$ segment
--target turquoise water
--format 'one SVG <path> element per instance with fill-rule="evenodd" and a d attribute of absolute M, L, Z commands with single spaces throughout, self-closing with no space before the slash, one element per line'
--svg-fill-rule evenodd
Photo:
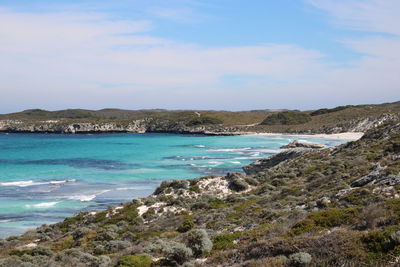
<path fill-rule="evenodd" d="M 28 229 L 42 224 L 58 222 L 71 215 L 83 210 L 101 209 L 111 204 L 115 204 L 151 194 L 155 188 L 164 179 L 184 179 L 213 174 L 223 174 L 229 171 L 241 171 L 241 166 L 280 151 L 279 147 L 294 140 L 294 137 L 244 136 L 207 136 L 156 134 L 116 134 L 82 135 L 18 134 L 0 134 L 0 237 L 21 233 Z M 332 146 L 344 142 L 340 140 L 330 140 L 307 138 L 299 138 Z"/>

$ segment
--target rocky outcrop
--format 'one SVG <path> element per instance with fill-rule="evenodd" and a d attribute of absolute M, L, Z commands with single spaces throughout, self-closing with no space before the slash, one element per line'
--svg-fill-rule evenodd
<path fill-rule="evenodd" d="M 283 149 L 301 148 L 309 148 L 316 149 L 320 149 L 325 147 L 325 145 L 321 144 L 312 143 L 306 142 L 301 142 L 296 140 L 286 145 L 280 147 Z"/>
<path fill-rule="evenodd" d="M 386 122 L 399 120 L 399 117 L 395 114 L 382 114 L 381 116 L 375 119 L 371 118 L 367 118 L 359 121 L 354 125 L 351 125 L 349 129 L 347 130 L 350 132 L 365 132 L 369 130 L 373 129 L 381 125 Z"/>
<path fill-rule="evenodd" d="M 139 120 L 130 122 L 129 124 L 124 126 L 113 122 L 97 123 L 82 122 L 74 123 L 66 123 L 62 121 L 45 121 L 38 123 L 28 123 L 20 121 L 14 121 L 9 120 L 5 121 L 0 121 L 0 131 L 7 132 L 24 132 L 63 133 L 85 133 L 108 132 L 145 132 L 146 129 L 144 120 Z"/>
<path fill-rule="evenodd" d="M 0 121 L 0 131 L 5 132 L 12 132 L 16 133 L 20 132 L 29 133 L 61 133 L 66 134 L 89 133 L 106 133 L 119 132 L 142 133 L 171 133 L 194 134 L 217 135 L 235 135 L 239 134 L 239 129 L 234 127 L 204 126 L 188 127 L 183 123 L 184 122 L 149 118 L 146 119 L 134 120 L 124 124 L 120 124 L 115 122 L 100 122 L 96 123 L 90 122 L 78 122 L 70 123 L 62 120 L 58 121 L 44 121 L 33 123 L 15 120 L 4 120 Z"/>
<path fill-rule="evenodd" d="M 386 168 L 380 166 L 379 163 L 371 173 L 358 179 L 350 184 L 351 187 L 360 187 L 370 185 L 382 185 L 391 186 L 400 185 L 400 175 L 388 174 L 387 174 L 382 171 Z"/>
<path fill-rule="evenodd" d="M 350 120 L 345 123 L 341 123 L 334 127 L 324 127 L 319 130 L 320 133 L 332 134 L 336 133 L 347 132 L 366 132 L 388 122 L 395 122 L 399 120 L 399 115 L 390 113 L 386 113 L 376 118 L 369 117 L 360 119 Z"/>
<path fill-rule="evenodd" d="M 300 156 L 311 151 L 314 149 L 304 148 L 294 148 L 296 149 L 291 149 L 263 159 L 258 160 L 248 165 L 242 167 L 242 168 L 247 175 L 255 174 L 263 170 L 273 167 L 286 161 Z"/>

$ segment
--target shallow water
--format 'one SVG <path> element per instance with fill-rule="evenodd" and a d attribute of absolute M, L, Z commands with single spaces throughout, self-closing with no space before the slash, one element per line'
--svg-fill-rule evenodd
<path fill-rule="evenodd" d="M 306 140 L 331 146 L 343 143 L 343 140 L 336 140 L 281 136 L 207 136 L 160 134 L 111 134 L 89 135 L 13 134 L 0 134 L 0 237 L 21 233 L 44 223 L 52 223 L 60 221 L 64 218 L 83 210 L 101 209 L 107 206 L 151 194 L 155 188 L 164 179 L 187 179 L 212 174 L 223 174 L 229 171 L 241 171 L 241 166 L 280 151 L 279 147 L 296 139 Z"/>

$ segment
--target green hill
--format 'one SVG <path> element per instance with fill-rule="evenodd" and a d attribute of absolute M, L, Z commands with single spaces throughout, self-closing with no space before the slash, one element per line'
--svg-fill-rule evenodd
<path fill-rule="evenodd" d="M 101 125 L 112 123 L 121 127 L 115 127 L 117 131 L 122 131 L 135 121 L 146 120 L 146 124 L 141 126 L 143 131 L 178 132 L 187 133 L 199 127 L 204 126 L 202 131 L 215 132 L 264 132 L 287 133 L 329 133 L 351 131 L 364 131 L 387 120 L 396 120 L 400 113 L 400 102 L 375 105 L 351 105 L 332 108 L 307 111 L 273 110 L 260 110 L 235 112 L 225 111 L 197 110 L 164 110 L 160 109 L 146 110 L 133 110 L 111 109 L 94 110 L 72 109 L 53 111 L 49 111 L 37 109 L 26 110 L 21 112 L 0 115 L 0 131 L 22 132 L 27 131 L 32 132 L 63 132 L 74 124 L 83 123 Z M 91 127 L 87 126 L 78 128 L 85 129 L 89 132 Z M 111 127 L 104 127 L 108 129 L 114 129 Z"/>

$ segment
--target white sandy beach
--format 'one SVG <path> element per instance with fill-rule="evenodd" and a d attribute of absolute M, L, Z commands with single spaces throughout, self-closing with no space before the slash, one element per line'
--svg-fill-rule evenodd
<path fill-rule="evenodd" d="M 345 133 L 329 134 L 296 134 L 276 133 L 243 133 L 243 135 L 247 135 L 268 136 L 284 136 L 303 137 L 312 137 L 316 138 L 333 139 L 339 139 L 353 141 L 360 139 L 364 134 L 363 132 L 343 132 Z"/>

